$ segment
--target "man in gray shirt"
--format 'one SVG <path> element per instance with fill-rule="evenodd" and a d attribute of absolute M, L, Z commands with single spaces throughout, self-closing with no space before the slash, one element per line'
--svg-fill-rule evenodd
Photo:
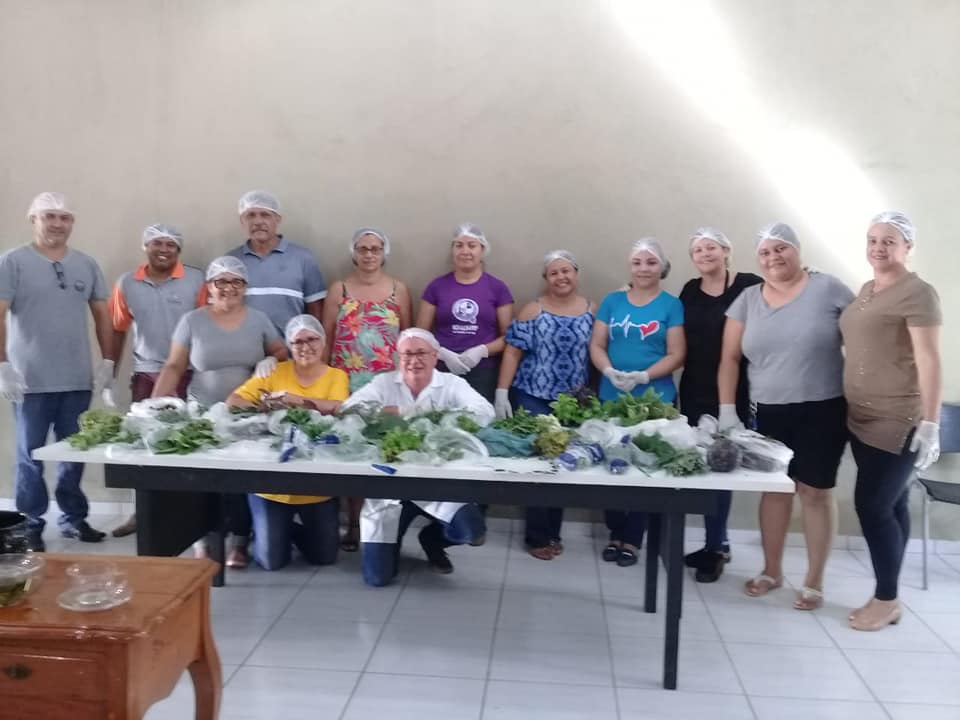
<path fill-rule="evenodd" d="M 308 313 L 322 320 L 323 300 L 327 294 L 324 279 L 312 252 L 306 248 L 291 242 L 278 232 L 282 219 L 279 202 L 271 193 L 255 190 L 243 195 L 238 204 L 239 218 L 248 238 L 246 243 L 232 250 L 227 254 L 241 259 L 247 267 L 249 282 L 246 293 L 247 305 L 267 314 L 282 338 L 287 322 L 296 315 Z"/>
<path fill-rule="evenodd" d="M 14 403 L 16 434 L 16 457 L 15 480 L 17 509 L 28 517 L 29 546 L 37 552 L 45 549 L 42 536 L 49 499 L 42 463 L 32 460 L 31 451 L 45 444 L 51 426 L 58 441 L 78 431 L 78 416 L 89 407 L 93 385 L 104 388 L 112 387 L 114 362 L 110 358 L 111 327 L 107 310 L 107 288 L 100 268 L 92 257 L 66 247 L 75 219 L 63 194 L 46 192 L 35 197 L 27 214 L 34 232 L 34 241 L 0 255 L 0 395 Z M 79 463 L 60 463 L 55 494 L 61 513 L 59 524 L 62 536 L 98 543 L 105 535 L 87 524 L 88 502 L 80 487 L 83 465 Z M 87 306 L 93 316 L 102 359 L 93 371 L 88 337 Z"/>

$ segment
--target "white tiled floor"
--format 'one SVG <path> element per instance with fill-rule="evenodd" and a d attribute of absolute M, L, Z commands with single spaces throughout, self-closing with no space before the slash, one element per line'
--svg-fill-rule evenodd
<path fill-rule="evenodd" d="M 835 550 L 828 566 L 825 608 L 805 614 L 791 609 L 792 591 L 788 586 L 762 599 L 746 599 L 740 589 L 744 580 L 761 568 L 759 546 L 740 543 L 724 576 L 712 586 L 685 580 L 678 692 L 661 690 L 663 616 L 642 613 L 643 564 L 626 570 L 601 562 L 596 551 L 604 542 L 580 524 L 567 528 L 565 555 L 549 563 L 530 558 L 521 548 L 522 534 L 510 521 L 499 521 L 482 548 L 453 548 L 454 574 L 443 578 L 428 571 L 413 536 L 408 539 L 403 570 L 395 586 L 373 590 L 361 584 L 357 554 L 343 554 L 338 566 L 317 569 L 298 563 L 280 572 L 228 571 L 226 587 L 212 590 L 215 633 L 226 679 L 222 715 L 225 720 L 315 718 L 416 720 L 615 720 L 698 719 L 821 720 L 960 720 L 960 560 L 957 555 L 931 558 L 931 590 L 920 590 L 920 555 L 908 553 L 901 595 L 907 610 L 900 624 L 879 633 L 857 633 L 846 626 L 848 609 L 862 604 L 872 590 L 869 556 L 863 551 Z M 192 688 L 186 675 L 171 697 L 151 708 L 147 720 L 182 720 L 192 717 Z M 94 546 L 56 538 L 49 532 L 48 550 L 133 554 L 134 539 L 114 540 Z M 806 561 L 803 548 L 789 547 L 785 563 L 789 584 L 799 585 Z M 108 530 L 122 518 L 95 517 L 91 523 Z"/>

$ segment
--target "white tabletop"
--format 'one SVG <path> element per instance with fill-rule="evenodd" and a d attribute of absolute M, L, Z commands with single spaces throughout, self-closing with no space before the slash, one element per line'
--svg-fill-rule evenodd
<path fill-rule="evenodd" d="M 405 463 L 389 464 L 394 476 L 496 481 L 539 482 L 555 484 L 651 487 L 681 489 L 717 489 L 754 492 L 794 492 L 794 483 L 786 474 L 760 472 L 742 469 L 729 473 L 708 473 L 682 477 L 671 476 L 661 471 L 648 475 L 635 468 L 622 475 L 611 474 L 602 466 L 573 472 L 557 470 L 544 459 L 487 458 L 482 461 L 456 461 L 437 466 Z M 186 455 L 155 455 L 143 450 L 126 449 L 120 446 L 103 446 L 84 451 L 71 448 L 67 442 L 63 441 L 34 450 L 33 456 L 35 460 L 181 468 L 356 475 L 368 475 L 387 471 L 369 463 L 295 459 L 283 464 L 276 460 L 277 452 L 265 444 L 252 441 L 241 442 L 222 448 L 205 450 Z"/>

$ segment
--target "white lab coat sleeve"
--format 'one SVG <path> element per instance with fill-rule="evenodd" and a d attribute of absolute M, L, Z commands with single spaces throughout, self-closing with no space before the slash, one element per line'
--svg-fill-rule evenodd
<path fill-rule="evenodd" d="M 366 498 L 363 504 L 360 519 L 360 535 L 362 543 L 396 543 L 398 539 L 399 525 L 402 509 L 401 500 L 381 499 L 374 499 Z"/>
<path fill-rule="evenodd" d="M 383 373 L 376 376 L 367 384 L 362 388 L 354 392 L 342 403 L 341 408 L 343 410 L 359 404 L 368 403 L 374 403 L 381 406 L 389 405 L 387 396 L 390 388 L 385 381 L 394 373 Z"/>
<path fill-rule="evenodd" d="M 470 386 L 468 382 L 462 378 L 451 374 L 445 377 L 448 403 L 444 403 L 447 408 L 466 411 L 486 422 L 492 422 L 495 417 L 495 410 L 492 404 Z"/>

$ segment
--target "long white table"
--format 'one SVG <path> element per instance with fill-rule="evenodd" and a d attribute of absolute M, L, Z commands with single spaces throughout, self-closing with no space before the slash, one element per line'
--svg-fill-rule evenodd
<path fill-rule="evenodd" d="M 622 475 L 614 475 L 599 467 L 574 472 L 556 471 L 547 460 L 491 458 L 478 462 L 452 462 L 440 466 L 405 464 L 392 465 L 295 459 L 287 463 L 276 462 L 276 454 L 252 441 L 186 455 L 151 455 L 145 451 L 100 447 L 80 452 L 63 441 L 34 451 L 35 460 L 104 464 L 106 486 L 136 490 L 137 550 L 139 555 L 178 555 L 206 533 L 213 533 L 212 556 L 223 564 L 223 494 L 259 492 L 441 500 L 449 501 L 644 511 L 651 513 L 646 550 L 645 612 L 656 612 L 656 592 L 660 559 L 665 564 L 667 580 L 663 687 L 676 689 L 683 568 L 683 539 L 686 514 L 714 514 L 718 508 L 718 490 L 754 492 L 794 492 L 794 483 L 786 475 L 742 470 L 732 473 L 710 473 L 680 478 L 660 472 L 648 475 L 634 468 Z M 223 584 L 222 570 L 214 585 Z"/>

